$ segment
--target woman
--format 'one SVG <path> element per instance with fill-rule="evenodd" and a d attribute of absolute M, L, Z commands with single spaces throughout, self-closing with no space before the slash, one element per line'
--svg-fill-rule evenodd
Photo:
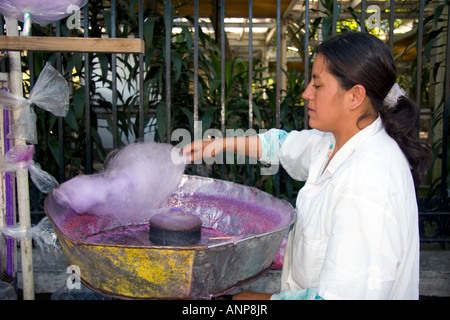
<path fill-rule="evenodd" d="M 431 161 L 430 148 L 419 140 L 416 125 L 418 118 L 418 107 L 404 96 L 404 92 L 396 82 L 396 71 L 393 59 L 387 47 L 381 40 L 367 33 L 346 32 L 322 43 L 317 49 L 312 71 L 312 79 L 302 96 L 308 102 L 309 126 L 314 129 L 287 133 L 281 130 L 270 130 L 265 134 L 244 138 L 235 138 L 235 152 L 258 158 L 262 161 L 273 162 L 279 160 L 291 177 L 306 182 L 298 195 L 296 205 L 298 215 L 294 226 L 289 234 L 282 274 L 281 292 L 271 295 L 246 292 L 236 295 L 235 299 L 418 299 L 419 271 L 419 249 L 418 216 L 415 188 Z M 208 142 L 204 141 L 200 147 L 193 143 L 182 150 L 190 160 L 198 159 L 206 146 L 217 152 L 223 151 L 229 139 L 218 139 Z M 257 145 L 254 153 L 249 145 Z"/>

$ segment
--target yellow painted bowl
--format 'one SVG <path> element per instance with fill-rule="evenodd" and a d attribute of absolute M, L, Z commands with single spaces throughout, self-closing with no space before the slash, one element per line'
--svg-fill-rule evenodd
<path fill-rule="evenodd" d="M 225 181 L 194 176 L 184 176 L 181 184 L 166 203 L 167 207 L 177 207 L 200 217 L 202 221 L 202 239 L 196 246 L 157 246 L 150 242 L 148 220 L 126 222 L 115 219 L 111 216 L 98 216 L 87 213 L 78 214 L 71 209 L 60 205 L 50 193 L 45 202 L 45 211 L 53 225 L 69 264 L 78 266 L 82 282 L 93 290 L 112 297 L 132 299 L 209 299 L 223 294 L 257 278 L 268 271 L 288 230 L 295 218 L 295 210 L 288 202 L 276 198 L 257 189 Z"/>

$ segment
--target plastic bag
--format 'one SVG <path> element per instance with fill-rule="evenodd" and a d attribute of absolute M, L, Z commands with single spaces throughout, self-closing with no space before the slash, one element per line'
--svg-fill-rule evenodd
<path fill-rule="evenodd" d="M 0 281 L 0 300 L 16 300 L 18 299 L 15 288 L 10 284 L 6 282 Z"/>
<path fill-rule="evenodd" d="M 40 255 L 42 264 L 46 266 L 53 267 L 59 266 L 67 264 L 67 260 L 57 237 L 57 235 L 51 222 L 47 216 L 42 218 L 37 225 L 31 228 L 31 233 L 35 247 Z"/>
<path fill-rule="evenodd" d="M 19 225 L 3 227 L 0 227 L 0 233 L 2 233 L 6 236 L 18 240 L 29 240 L 33 239 L 36 248 L 41 258 L 43 264 L 51 267 L 63 264 L 64 265 L 67 261 L 54 229 L 48 217 L 43 217 L 38 224 L 30 228 L 27 228 Z"/>
<path fill-rule="evenodd" d="M 18 139 L 25 140 L 33 144 L 37 144 L 36 115 L 31 106 L 33 104 L 57 116 L 63 117 L 67 115 L 69 104 L 69 88 L 67 82 L 61 74 L 48 63 L 46 63 L 37 80 L 36 83 L 31 91 L 28 99 L 0 90 L 0 105 L 3 109 L 16 111 L 21 110 L 18 120 L 12 126 L 11 131 L 7 137 L 11 139 Z"/>
<path fill-rule="evenodd" d="M 30 103 L 34 103 L 41 108 L 57 116 L 63 117 L 67 114 L 69 106 L 69 88 L 67 82 L 62 75 L 47 62 L 40 74 L 35 85 L 30 93 L 29 99 Z"/>
<path fill-rule="evenodd" d="M 55 178 L 43 170 L 41 168 L 39 164 L 35 163 L 32 159 L 34 152 L 34 145 L 18 145 L 12 147 L 5 155 L 4 157 L 0 157 L 0 171 L 7 172 L 13 172 L 22 169 L 28 169 L 32 182 L 41 192 L 46 194 L 50 192 L 59 185 L 59 184 Z"/>
<path fill-rule="evenodd" d="M 72 9 L 75 5 L 79 8 L 83 7 L 87 2 L 87 0 L 2 0 L 0 3 L 0 13 L 9 18 L 17 19 L 23 22 L 25 11 L 30 13 L 32 22 L 44 25 L 60 20 L 72 14 Z"/>
<path fill-rule="evenodd" d="M 27 228 L 19 225 L 14 226 L 0 227 L 0 233 L 2 233 L 6 236 L 17 240 L 28 239 L 32 239 L 32 230 L 31 228 Z"/>

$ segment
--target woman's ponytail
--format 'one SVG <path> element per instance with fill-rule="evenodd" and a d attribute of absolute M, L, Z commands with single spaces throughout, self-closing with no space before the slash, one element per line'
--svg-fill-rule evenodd
<path fill-rule="evenodd" d="M 409 161 L 412 174 L 416 185 L 420 184 L 427 169 L 431 164 L 432 160 L 432 154 L 431 149 L 428 144 L 420 140 L 418 124 L 419 116 L 419 109 L 415 102 L 404 96 L 398 99 L 396 106 L 392 108 L 382 107 L 379 111 L 380 115 L 386 131 L 397 143 Z"/>

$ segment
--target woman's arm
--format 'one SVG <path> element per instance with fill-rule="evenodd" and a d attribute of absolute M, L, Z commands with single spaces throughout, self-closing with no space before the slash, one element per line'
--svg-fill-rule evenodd
<path fill-rule="evenodd" d="M 253 158 L 260 158 L 262 148 L 259 136 L 255 135 L 256 136 L 242 137 L 235 137 L 221 138 L 210 140 L 197 140 L 186 146 L 182 149 L 182 153 L 190 163 L 200 159 L 210 158 L 225 151 L 227 152 L 231 152 Z"/>

